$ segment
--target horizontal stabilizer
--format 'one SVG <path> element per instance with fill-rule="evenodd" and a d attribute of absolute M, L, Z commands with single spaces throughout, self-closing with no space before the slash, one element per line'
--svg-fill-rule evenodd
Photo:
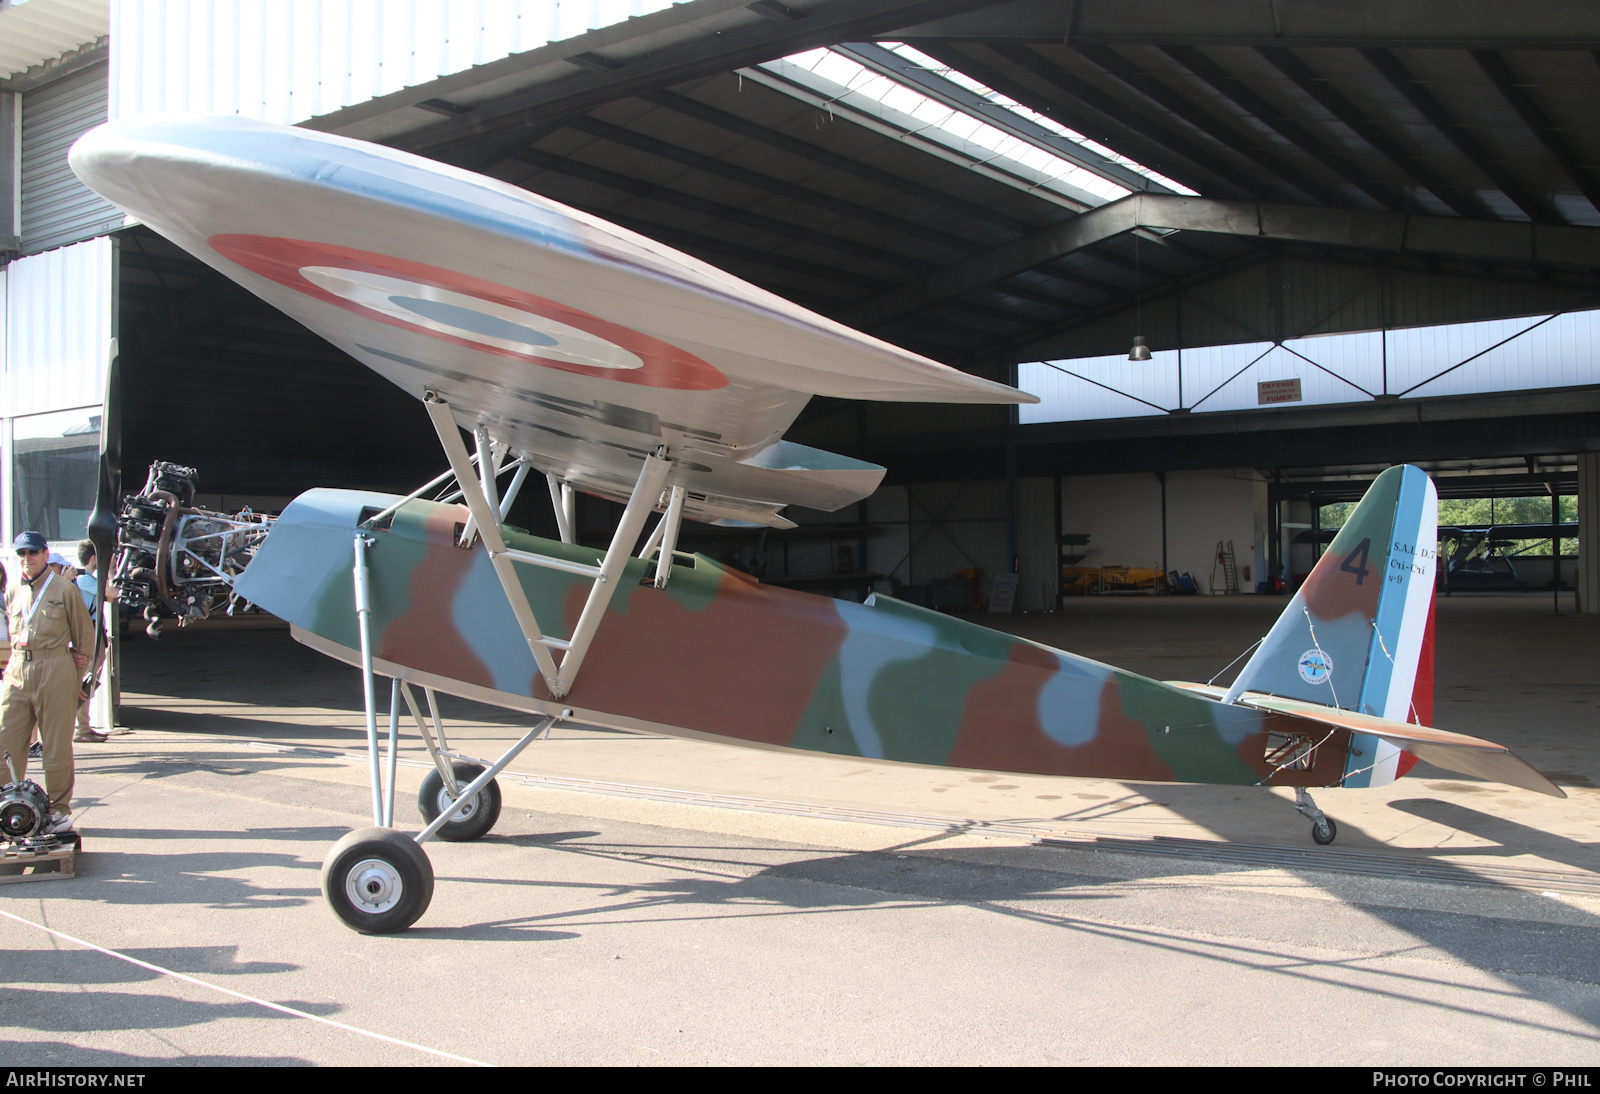
<path fill-rule="evenodd" d="M 1349 731 L 1353 740 L 1373 736 L 1442 769 L 1566 799 L 1565 792 L 1504 746 L 1479 738 L 1362 713 L 1331 708 L 1317 703 L 1291 699 L 1255 692 L 1246 692 L 1235 700 L 1241 705 Z M 1223 688 L 1186 683 L 1174 685 L 1219 700 L 1224 696 Z"/>

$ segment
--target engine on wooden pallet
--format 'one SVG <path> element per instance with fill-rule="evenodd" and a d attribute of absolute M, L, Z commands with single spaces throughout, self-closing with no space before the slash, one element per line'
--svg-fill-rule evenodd
<path fill-rule="evenodd" d="M 22 842 L 43 842 L 49 839 L 43 834 L 51 816 L 48 794 L 35 781 L 18 778 L 10 753 L 5 751 L 3 759 L 11 781 L 0 787 L 0 841 L 17 843 Z"/>
<path fill-rule="evenodd" d="M 151 465 L 144 488 L 137 494 L 124 497 L 117 520 L 117 548 L 111 580 L 122 609 L 143 614 L 150 637 L 158 637 L 164 619 L 177 619 L 180 625 L 223 611 L 231 615 L 248 606 L 233 593 L 233 581 L 244 571 L 275 518 L 245 509 L 232 515 L 194 507 L 196 470 L 159 460 Z"/>

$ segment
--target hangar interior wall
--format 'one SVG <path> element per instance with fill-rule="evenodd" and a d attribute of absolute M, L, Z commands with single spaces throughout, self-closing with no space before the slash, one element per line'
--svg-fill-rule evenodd
<path fill-rule="evenodd" d="M 1192 573 L 1201 593 L 1209 593 L 1217 544 L 1232 542 L 1243 592 L 1253 592 L 1262 570 L 1258 560 L 1264 550 L 1266 497 L 1261 479 L 1250 469 L 1168 473 L 1166 484 L 1166 569 Z M 1090 534 L 1084 566 L 1125 565 L 1160 568 L 1162 564 L 1162 494 L 1160 481 L 1151 474 L 1064 477 L 1062 487 L 1062 531 Z M 1220 591 L 1223 582 L 1219 569 L 1216 580 Z"/>
<path fill-rule="evenodd" d="M 860 507 L 834 514 L 798 513 L 801 524 L 835 527 L 858 520 L 868 528 L 864 569 L 904 585 L 925 585 L 968 568 L 982 572 L 981 596 L 987 601 L 994 576 L 1007 568 L 1009 546 L 1020 559 L 1016 611 L 1053 610 L 1055 603 L 1056 480 L 1042 476 L 1017 479 L 1014 540 L 1006 480 L 951 481 L 884 486 Z M 1168 473 L 1166 485 L 1166 568 L 1193 574 L 1201 593 L 1209 593 L 1217 543 L 1232 542 L 1244 592 L 1253 592 L 1263 575 L 1267 529 L 1267 484 L 1251 469 Z M 1084 566 L 1123 565 L 1159 568 L 1162 563 L 1162 487 L 1155 474 L 1064 476 L 1060 481 L 1061 531 L 1091 535 Z M 770 537 L 766 550 L 769 572 L 817 576 L 841 570 L 840 547 L 858 550 L 859 538 L 845 533 L 823 538 L 803 533 L 792 538 Z"/>

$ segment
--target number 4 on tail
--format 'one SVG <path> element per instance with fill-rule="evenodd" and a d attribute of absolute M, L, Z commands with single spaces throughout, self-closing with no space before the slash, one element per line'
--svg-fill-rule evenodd
<path fill-rule="evenodd" d="M 1369 573 L 1368 561 L 1371 539 L 1367 538 L 1362 540 L 1358 546 L 1350 553 L 1340 567 L 1341 571 L 1355 574 L 1357 586 L 1363 584 L 1366 577 Z"/>

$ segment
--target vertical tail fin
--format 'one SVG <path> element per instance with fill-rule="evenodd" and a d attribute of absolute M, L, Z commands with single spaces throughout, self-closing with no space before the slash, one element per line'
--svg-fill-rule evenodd
<path fill-rule="evenodd" d="M 1418 468 L 1403 465 L 1381 473 L 1227 693 L 1229 703 L 1249 689 L 1403 721 L 1413 721 L 1413 696 L 1420 677 L 1426 678 L 1431 715 L 1431 629 L 1437 531 L 1437 494 L 1429 477 Z"/>

